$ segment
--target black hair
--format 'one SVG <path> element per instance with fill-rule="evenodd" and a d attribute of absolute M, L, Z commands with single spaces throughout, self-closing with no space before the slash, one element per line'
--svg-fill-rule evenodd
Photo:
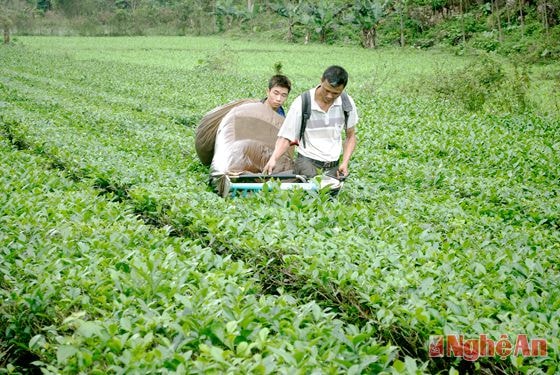
<path fill-rule="evenodd" d="M 327 68 L 324 72 L 322 76 L 322 80 L 327 80 L 331 86 L 336 87 L 342 85 L 346 87 L 348 80 L 348 74 L 346 70 L 340 66 L 334 65 Z"/>
<path fill-rule="evenodd" d="M 271 89 L 276 86 L 287 88 L 289 93 L 291 90 L 291 82 L 287 76 L 278 74 L 271 77 L 268 83 L 268 88 Z"/>

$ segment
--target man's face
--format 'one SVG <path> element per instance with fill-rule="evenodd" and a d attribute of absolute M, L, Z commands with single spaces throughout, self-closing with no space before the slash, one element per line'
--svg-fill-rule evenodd
<path fill-rule="evenodd" d="M 323 102 L 330 105 L 341 95 L 344 90 L 344 85 L 333 86 L 325 79 L 321 81 L 321 84 L 318 89 L 319 96 Z"/>
<path fill-rule="evenodd" d="M 283 87 L 275 86 L 267 90 L 267 101 L 270 106 L 275 110 L 276 110 L 283 105 L 287 98 L 289 93 L 288 89 Z"/>

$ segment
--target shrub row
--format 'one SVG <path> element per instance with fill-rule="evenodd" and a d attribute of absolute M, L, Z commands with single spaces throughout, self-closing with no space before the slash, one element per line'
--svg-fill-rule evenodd
<path fill-rule="evenodd" d="M 0 204 L 1 232 L 0 329 L 2 333 L 0 362 L 7 371 L 40 367 L 44 373 L 110 373 L 182 372 L 289 373 L 321 370 L 326 373 L 373 371 L 388 370 L 395 357 L 394 347 L 376 344 L 374 327 L 357 327 L 344 323 L 314 303 L 302 304 L 288 294 L 264 295 L 249 266 L 216 253 L 196 240 L 169 236 L 168 229 L 148 227 L 138 220 L 127 205 L 109 201 L 91 186 L 91 180 L 72 181 L 61 171 L 49 169 L 49 160 L 14 149 L 4 138 L 0 138 L 1 181 L 4 191 Z"/>
<path fill-rule="evenodd" d="M 457 333 L 475 337 L 482 332 L 497 339 L 503 334 L 548 338 L 548 357 L 517 359 L 482 358 L 476 365 L 498 371 L 555 371 L 558 363 L 558 290 L 560 275 L 557 268 L 559 195 L 555 182 L 558 178 L 558 129 L 547 119 L 536 116 L 478 117 L 450 109 L 442 102 L 390 97 L 371 102 L 358 94 L 357 101 L 363 105 L 361 150 L 358 150 L 351 183 L 335 202 L 320 194 L 308 196 L 300 192 L 276 192 L 238 200 L 223 200 L 208 192 L 204 184 L 204 172 L 192 154 L 192 131 L 177 124 L 145 121 L 131 109 L 112 110 L 112 103 L 74 96 L 75 89 L 41 80 L 26 67 L 21 71 L 2 81 L 2 89 L 7 99 L 2 117 L 5 132 L 13 142 L 43 156 L 78 180 L 88 180 L 128 203 L 136 213 L 181 238 L 189 238 L 213 249 L 213 253 L 249 263 L 259 278 L 259 287 L 267 293 L 285 289 L 304 303 L 319 303 L 340 318 L 399 347 L 400 352 L 427 362 L 427 342 L 430 335 Z M 433 371 L 460 363 L 450 358 L 448 363 L 425 362 Z M 126 84 L 133 82 L 140 68 L 118 78 Z M 147 83 L 139 83 L 133 94 L 146 90 Z M 91 114 L 100 121 L 91 121 L 84 113 Z M 50 61 L 42 60 L 48 70 Z M 157 116 L 151 108 L 148 116 Z M 404 365 L 395 361 L 395 369 Z"/>

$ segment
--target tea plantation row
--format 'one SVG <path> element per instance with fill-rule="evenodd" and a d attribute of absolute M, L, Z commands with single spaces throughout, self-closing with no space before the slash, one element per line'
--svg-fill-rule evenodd
<path fill-rule="evenodd" d="M 2 229 L 0 244 L 2 251 L 0 294 L 3 303 L 0 309 L 2 336 L 2 352 L 23 356 L 48 373 L 109 373 L 183 372 L 293 373 L 297 371 L 319 370 L 326 373 L 358 373 L 365 368 L 376 371 L 387 370 L 396 353 L 394 348 L 377 344 L 372 326 L 359 328 L 343 323 L 314 303 L 301 304 L 288 294 L 273 296 L 263 295 L 260 287 L 247 266 L 215 253 L 194 240 L 169 236 L 168 229 L 148 227 L 139 221 L 126 205 L 106 200 L 88 181 L 71 181 L 64 172 L 49 168 L 49 159 L 19 151 L 3 139 L 0 143 L 3 194 L 0 206 Z M 10 363 L 11 357 L 0 358 L 7 370 L 15 370 L 18 363 Z"/>
<path fill-rule="evenodd" d="M 222 200 L 206 188 L 206 173 L 193 152 L 194 125 L 203 112 L 225 100 L 222 89 L 231 83 L 234 96 L 246 96 L 234 83 L 240 79 L 254 93 L 261 83 L 249 76 L 190 68 L 155 70 L 136 61 L 128 64 L 103 61 L 103 57 L 86 60 L 20 48 L 6 51 L 0 79 L 4 153 L 21 161 L 4 163 L 14 183 L 33 178 L 10 170 L 27 160 L 52 167 L 46 173 L 31 169 L 42 180 L 55 177 L 71 191 L 86 191 L 101 208 L 88 208 L 101 215 L 88 241 L 107 245 L 82 248 L 78 239 L 64 240 L 57 246 L 86 258 L 85 270 L 75 269 L 69 255 L 50 245 L 49 231 L 59 231 L 60 222 L 89 227 L 67 190 L 60 189 L 61 204 L 44 197 L 34 201 L 24 187 L 12 188 L 30 211 L 70 205 L 58 222 L 46 219 L 33 225 L 44 233 L 40 245 L 55 253 L 39 253 L 27 274 L 45 276 L 45 283 L 32 283 L 31 294 L 60 293 L 66 283 L 79 283 L 77 298 L 63 298 L 18 328 L 9 339 L 35 353 L 53 371 L 113 367 L 124 371 L 144 368 L 195 371 L 204 367 L 237 371 L 285 371 L 315 369 L 320 372 L 361 371 L 374 373 L 386 370 L 415 372 L 419 366 L 432 373 L 449 367 L 528 373 L 554 373 L 558 367 L 559 252 L 559 130 L 551 118 L 530 114 L 499 116 L 469 115 L 438 101 L 400 95 L 372 97 L 366 88 L 352 92 L 361 109 L 360 143 L 352 168 L 352 178 L 338 200 L 296 192 L 275 192 L 238 200 Z M 548 355 L 525 358 L 482 358 L 473 364 L 454 358 L 431 360 L 427 356 L 429 336 L 453 333 L 470 337 L 526 334 L 529 338 L 546 337 Z M 16 271 L 18 248 L 2 261 L 13 280 L 27 280 Z M 1 286 L 13 299 L 22 294 L 13 283 Z M 112 236 L 120 237 L 132 230 L 123 246 L 108 244 Z M 288 334 L 283 319 L 303 322 Z M 103 287 L 74 277 L 90 273 Z M 190 76 L 188 88 L 173 79 L 177 76 Z M 155 226 L 150 229 L 135 221 L 134 214 Z M 15 228 L 5 236 L 8 245 L 17 237 Z M 29 312 L 30 304 L 13 303 Z M 106 293 L 102 303 L 91 300 Z M 23 151 L 16 151 L 6 145 L 7 141 Z M 108 240 L 95 240 L 105 232 Z M 17 320 L 18 312 L 6 314 Z"/>

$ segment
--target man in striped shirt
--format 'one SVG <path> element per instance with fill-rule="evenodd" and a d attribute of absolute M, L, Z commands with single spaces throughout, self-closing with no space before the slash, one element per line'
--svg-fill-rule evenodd
<path fill-rule="evenodd" d="M 323 73 L 320 84 L 309 91 L 311 100 L 311 112 L 302 138 L 300 134 L 302 122 L 302 95 L 298 96 L 291 105 L 283 124 L 278 134 L 278 138 L 272 155 L 262 171 L 266 173 L 271 173 L 275 166 L 277 161 L 287 150 L 292 145 L 297 145 L 298 155 L 295 162 L 295 173 L 309 177 L 313 177 L 320 173 L 339 179 L 344 178 L 348 173 L 349 162 L 356 144 L 355 126 L 359 120 L 354 100 L 349 96 L 347 96 L 352 108 L 349 112 L 347 119 L 343 110 L 343 101 L 341 97 L 348 82 L 348 75 L 345 69 L 339 66 L 330 66 Z M 342 143 L 342 133 L 345 129 L 346 140 Z"/>

